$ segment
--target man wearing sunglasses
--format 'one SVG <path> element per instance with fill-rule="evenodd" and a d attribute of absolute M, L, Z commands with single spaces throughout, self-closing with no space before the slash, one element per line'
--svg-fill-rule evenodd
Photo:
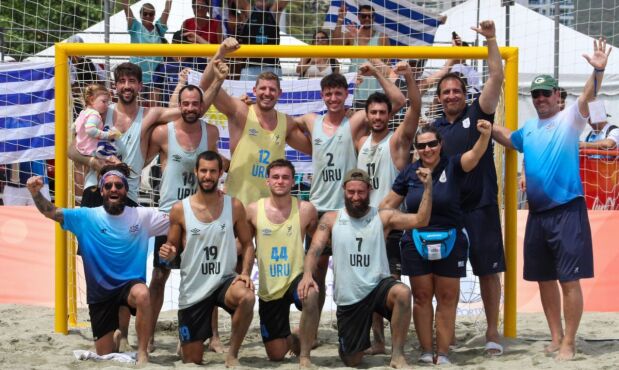
<path fill-rule="evenodd" d="M 123 0 L 123 7 L 126 17 L 128 30 L 130 37 L 131 43 L 142 44 L 159 44 L 165 41 L 165 34 L 168 28 L 167 23 L 172 2 L 172 0 L 166 0 L 164 9 L 159 19 L 155 22 L 155 17 L 156 13 L 155 8 L 151 3 L 144 3 L 140 10 L 140 20 L 137 20 L 129 5 L 129 0 Z M 143 74 L 143 83 L 145 88 L 142 92 L 146 100 L 154 102 L 158 98 L 153 94 L 152 83 L 152 75 L 159 64 L 164 61 L 162 57 L 131 57 L 130 62 L 137 64 L 142 68 Z"/>
<path fill-rule="evenodd" d="M 103 199 L 103 205 L 95 208 L 58 209 L 40 193 L 44 182 L 40 176 L 31 177 L 27 182 L 27 186 L 38 209 L 44 216 L 60 223 L 63 229 L 70 231 L 78 238 L 86 278 L 87 300 L 96 353 L 102 355 L 119 351 L 121 336 L 116 331 L 119 327 L 119 309 L 127 306 L 136 317 L 136 329 L 138 340 L 137 363 L 142 365 L 148 362 L 147 344 L 151 333 L 152 310 L 148 288 L 145 283 L 146 279 L 146 262 L 149 238 L 158 235 L 166 235 L 169 227 L 168 215 L 153 208 L 126 207 L 129 167 L 124 164 L 104 166 L 100 173 L 100 192 Z"/>
<path fill-rule="evenodd" d="M 560 111 L 560 93 L 556 79 L 546 75 L 536 76 L 531 85 L 531 94 L 538 117 L 527 120 L 521 128 L 513 132 L 504 127 L 493 126 L 493 135 L 496 141 L 507 147 L 524 153 L 529 210 L 524 243 L 524 279 L 538 282 L 542 303 L 551 334 L 551 342 L 546 348 L 547 353 L 557 352 L 556 360 L 571 360 L 576 353 L 575 338 L 583 310 L 583 297 L 580 284 L 580 279 L 593 277 L 593 262 L 591 233 L 579 170 L 579 159 L 578 144 L 580 135 L 586 126 L 589 113 L 589 103 L 594 100 L 601 85 L 611 48 L 607 48 L 606 40 L 601 38 L 594 42 L 594 54 L 583 56 L 593 68 L 593 72 L 587 81 L 577 102 Z M 565 326 L 564 332 L 561 315 L 562 301 Z"/>
<path fill-rule="evenodd" d="M 479 277 L 480 287 L 487 323 L 485 352 L 489 355 L 502 355 L 503 349 L 499 340 L 498 326 L 501 292 L 501 287 L 499 274 L 505 271 L 505 265 L 501 226 L 498 205 L 498 193 L 497 178 L 493 155 L 493 146 L 489 145 L 477 167 L 466 175 L 462 189 L 462 208 L 465 213 L 464 224 L 470 239 L 469 259 L 475 275 Z M 479 96 L 467 105 L 467 86 L 458 74 L 450 73 L 441 78 L 437 86 L 437 98 L 441 105 L 443 114 L 433 124 L 443 137 L 443 150 L 446 155 L 450 156 L 464 153 L 472 148 L 480 135 L 476 127 L 476 122 L 481 119 L 493 122 L 502 84 L 504 78 L 501 58 L 496 39 L 495 25 L 492 20 L 481 21 L 475 31 L 486 38 L 488 50 L 488 60 L 489 76 Z"/>

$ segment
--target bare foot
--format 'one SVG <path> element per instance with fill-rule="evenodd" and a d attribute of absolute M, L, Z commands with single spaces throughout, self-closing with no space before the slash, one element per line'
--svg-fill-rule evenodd
<path fill-rule="evenodd" d="M 313 367 L 311 361 L 309 357 L 302 356 L 304 357 L 299 357 L 299 364 L 300 368 L 311 368 Z"/>
<path fill-rule="evenodd" d="M 370 348 L 365 351 L 365 354 L 370 355 L 386 354 L 386 350 L 385 343 L 383 342 L 374 342 Z"/>
<path fill-rule="evenodd" d="M 182 358 L 182 348 L 181 343 L 179 340 L 177 343 L 177 348 L 176 352 L 178 356 Z"/>
<path fill-rule="evenodd" d="M 137 357 L 137 361 L 136 366 L 139 367 L 143 367 L 147 365 L 149 361 L 148 354 L 149 353 L 143 352 L 138 352 Z"/>
<path fill-rule="evenodd" d="M 223 353 L 227 352 L 227 348 L 223 345 L 219 336 L 214 336 L 209 339 L 208 350 L 212 352 L 219 353 Z"/>
<path fill-rule="evenodd" d="M 573 359 L 575 355 L 576 351 L 575 345 L 567 343 L 562 343 L 555 358 L 555 360 L 560 361 L 568 361 Z"/>
<path fill-rule="evenodd" d="M 226 368 L 231 368 L 239 366 L 240 364 L 237 358 L 232 356 L 232 355 L 229 354 L 226 356 L 225 363 Z"/>
<path fill-rule="evenodd" d="M 404 356 L 399 356 L 395 357 L 392 357 L 390 363 L 390 367 L 398 369 L 408 367 L 406 360 Z"/>
<path fill-rule="evenodd" d="M 545 348 L 545 353 L 550 354 L 559 351 L 561 345 L 559 341 L 552 340 L 549 345 L 548 344 Z"/>

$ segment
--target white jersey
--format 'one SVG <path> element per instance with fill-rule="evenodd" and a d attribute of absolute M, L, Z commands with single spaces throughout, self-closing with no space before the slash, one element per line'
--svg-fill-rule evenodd
<path fill-rule="evenodd" d="M 368 213 L 360 218 L 353 218 L 348 215 L 345 209 L 340 209 L 332 228 L 332 243 L 335 286 L 334 291 L 334 299 L 337 305 L 350 305 L 358 302 L 365 298 L 378 284 L 382 280 L 390 276 L 389 266 L 386 251 L 386 247 L 382 222 L 376 208 L 370 207 Z"/>
<path fill-rule="evenodd" d="M 393 136 L 393 132 L 388 135 L 376 145 L 372 145 L 372 134 L 366 139 L 361 148 L 358 156 L 357 167 L 368 172 L 371 179 L 373 191 L 370 194 L 370 205 L 376 208 L 389 192 L 399 172 L 394 163 L 391 153 L 390 144 L 390 140 Z"/>
<path fill-rule="evenodd" d="M 233 227 L 232 198 L 224 194 L 223 208 L 219 218 L 209 223 L 203 223 L 196 218 L 190 204 L 190 196 L 182 201 L 186 234 L 185 246 L 181 254 L 181 262 L 180 267 L 181 281 L 179 289 L 179 309 L 184 309 L 207 298 L 225 282 L 229 277 L 234 276 L 237 258 L 237 252 Z"/>

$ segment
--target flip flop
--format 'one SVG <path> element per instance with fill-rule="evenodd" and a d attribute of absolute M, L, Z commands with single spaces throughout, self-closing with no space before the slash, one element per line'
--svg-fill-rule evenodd
<path fill-rule="evenodd" d="M 484 351 L 486 355 L 491 356 L 500 356 L 503 354 L 504 350 L 502 345 L 498 343 L 492 341 L 488 341 L 485 345 L 485 347 Z"/>

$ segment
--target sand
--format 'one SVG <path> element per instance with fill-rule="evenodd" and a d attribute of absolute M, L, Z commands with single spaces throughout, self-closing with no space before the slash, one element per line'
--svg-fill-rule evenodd
<path fill-rule="evenodd" d="M 457 345 L 451 355 L 452 365 L 445 368 L 460 367 L 466 369 L 528 369 L 532 368 L 551 369 L 619 369 L 619 313 L 585 313 L 578 336 L 578 353 L 573 361 L 559 363 L 544 354 L 543 349 L 548 338 L 548 330 L 542 314 L 523 314 L 518 317 L 518 339 L 505 339 L 506 352 L 502 357 L 488 358 L 483 355 L 483 337 L 478 319 L 458 317 L 457 328 Z M 53 330 L 53 309 L 19 305 L 0 305 L 0 369 L 65 369 L 86 368 L 109 369 L 133 368 L 132 366 L 110 362 L 79 361 L 74 358 L 72 352 L 77 349 L 93 350 L 92 335 L 89 327 L 71 330 L 69 335 L 56 334 Z M 175 354 L 177 337 L 174 311 L 163 312 L 158 326 L 157 349 L 151 356 L 151 362 L 145 369 L 176 368 L 196 368 L 196 365 L 184 365 Z M 298 369 L 298 363 L 294 358 L 278 363 L 267 362 L 259 332 L 256 314 L 241 351 L 241 368 L 278 369 Z M 337 355 L 337 339 L 333 314 L 325 313 L 318 334 L 323 344 L 312 352 L 313 362 L 321 368 L 344 368 Z M 366 356 L 361 368 L 387 368 L 389 357 L 385 355 Z M 416 336 L 411 329 L 406 350 L 406 354 L 410 364 L 420 368 L 415 362 L 418 355 Z M 224 355 L 206 352 L 205 363 L 208 368 L 223 369 Z M 229 338 L 229 315 L 220 312 L 220 329 L 224 342 Z M 136 340 L 133 331 L 130 335 L 130 342 L 135 344 Z M 296 312 L 293 316 L 293 324 L 299 317 Z M 80 318 L 87 318 L 87 313 L 83 311 Z"/>

